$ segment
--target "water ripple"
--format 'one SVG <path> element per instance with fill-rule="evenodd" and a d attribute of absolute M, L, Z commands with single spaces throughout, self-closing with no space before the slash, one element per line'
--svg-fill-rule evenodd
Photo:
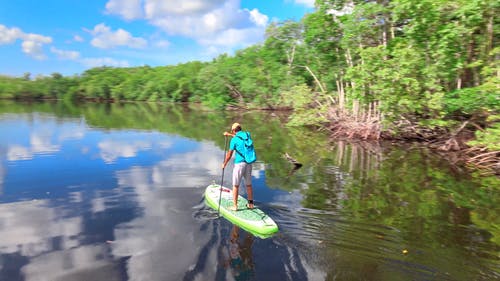
<path fill-rule="evenodd" d="M 301 208 L 293 210 L 281 206 L 273 207 L 269 209 L 280 227 L 280 235 L 276 236 L 278 243 L 300 249 L 307 259 L 325 259 L 317 262 L 339 267 L 339 263 L 345 263 L 347 259 L 355 262 L 371 260 L 373 264 L 378 264 L 390 272 L 396 272 L 404 276 L 411 276 L 416 280 L 462 280 L 453 275 L 442 265 L 448 263 L 432 256 L 436 249 L 422 245 L 412 245 L 400 230 L 390 226 L 356 220 L 344 214 L 330 211 L 323 211 Z M 469 272 L 477 271 L 471 264 Z M 325 256 L 330 256 L 334 260 L 326 260 Z M 452 261 L 447 264 L 457 264 L 458 261 Z M 490 271 L 484 276 L 492 276 Z"/>

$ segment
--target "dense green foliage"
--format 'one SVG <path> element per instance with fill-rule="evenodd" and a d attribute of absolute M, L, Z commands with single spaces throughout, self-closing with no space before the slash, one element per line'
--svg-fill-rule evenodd
<path fill-rule="evenodd" d="M 184 102 L 188 101 L 201 102 L 215 108 L 231 105 L 262 108 L 292 108 L 297 111 L 290 125 L 316 125 L 341 121 L 348 118 L 363 122 L 376 120 L 388 130 L 402 120 L 430 128 L 440 127 L 453 131 L 468 119 L 472 128 L 480 128 L 474 145 L 491 147 L 490 143 L 500 140 L 497 119 L 489 116 L 499 114 L 499 62 L 500 48 L 496 47 L 500 22 L 494 15 L 500 12 L 500 2 L 491 0 L 415 0 L 373 1 L 317 0 L 315 12 L 305 15 L 300 22 L 290 21 L 270 24 L 265 42 L 239 51 L 232 56 L 222 55 L 209 62 L 190 62 L 173 66 L 121 68 L 102 67 L 87 70 L 79 76 L 67 77 L 55 73 L 48 77 L 29 78 L 29 73 L 22 78 L 0 77 L 0 98 L 81 98 L 103 100 L 118 100 Z"/>

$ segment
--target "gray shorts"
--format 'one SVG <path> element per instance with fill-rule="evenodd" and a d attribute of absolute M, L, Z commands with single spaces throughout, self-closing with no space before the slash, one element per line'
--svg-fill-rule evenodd
<path fill-rule="evenodd" d="M 244 180 L 246 185 L 251 185 L 251 180 L 252 164 L 247 164 L 249 163 L 241 162 L 243 163 L 238 163 L 234 165 L 233 174 L 232 181 L 233 179 L 233 186 L 239 186 L 243 177 Z"/>

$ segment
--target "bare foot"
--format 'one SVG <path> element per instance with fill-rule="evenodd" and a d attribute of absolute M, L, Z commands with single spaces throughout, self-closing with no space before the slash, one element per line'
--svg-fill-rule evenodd
<path fill-rule="evenodd" d="M 238 210 L 237 206 L 232 206 L 228 208 L 229 210 L 234 211 L 238 211 Z"/>

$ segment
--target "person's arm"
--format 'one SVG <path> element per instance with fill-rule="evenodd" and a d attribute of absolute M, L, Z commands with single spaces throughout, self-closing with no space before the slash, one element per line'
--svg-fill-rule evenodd
<path fill-rule="evenodd" d="M 223 163 L 222 165 L 222 169 L 224 169 L 231 158 L 233 154 L 234 151 L 233 150 L 229 150 L 227 154 L 226 153 L 226 158 L 225 158 Z"/>
<path fill-rule="evenodd" d="M 229 142 L 229 148 L 228 153 L 227 153 L 222 165 L 222 169 L 224 169 L 231 158 L 233 154 L 234 150 L 234 145 L 233 140 L 232 138 Z M 224 132 L 224 136 L 230 136 L 234 137 L 235 134 L 227 132 Z"/>

